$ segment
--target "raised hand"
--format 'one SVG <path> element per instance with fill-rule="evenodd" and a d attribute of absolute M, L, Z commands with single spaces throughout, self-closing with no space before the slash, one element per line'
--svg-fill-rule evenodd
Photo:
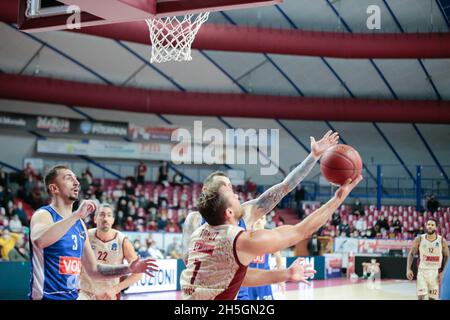
<path fill-rule="evenodd" d="M 155 271 L 159 271 L 158 267 L 154 262 L 157 260 L 150 258 L 143 260 L 136 259 L 129 267 L 130 271 L 135 274 L 144 273 L 151 277 L 155 277 L 154 276 L 152 272 Z"/>
<path fill-rule="evenodd" d="M 98 201 L 94 200 L 83 200 L 79 206 L 78 210 L 73 213 L 78 216 L 81 220 L 85 218 L 90 214 L 96 212 L 99 208 L 100 206 Z"/>
<path fill-rule="evenodd" d="M 310 282 L 306 280 L 313 276 L 316 272 L 317 271 L 313 269 L 313 264 L 306 264 L 302 265 L 305 259 L 303 258 L 297 258 L 291 265 L 288 269 L 290 273 L 289 281 L 296 282 L 302 282 L 310 286 Z"/>
<path fill-rule="evenodd" d="M 336 191 L 335 195 L 339 200 L 344 201 L 345 199 L 356 186 L 363 178 L 360 174 L 357 178 L 352 181 L 353 180 L 349 179 Z"/>
<path fill-rule="evenodd" d="M 340 135 L 336 132 L 332 133 L 334 131 L 330 130 L 318 141 L 316 141 L 314 137 L 310 137 L 311 145 L 311 151 L 313 155 L 316 159 L 320 158 L 325 151 L 329 148 L 337 144 L 338 144 L 339 136 Z"/>

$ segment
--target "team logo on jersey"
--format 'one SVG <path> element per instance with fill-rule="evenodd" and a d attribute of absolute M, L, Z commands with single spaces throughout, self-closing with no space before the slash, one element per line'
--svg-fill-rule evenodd
<path fill-rule="evenodd" d="M 435 245 L 435 247 L 439 247 L 439 242 L 436 242 Z"/>
<path fill-rule="evenodd" d="M 59 257 L 59 274 L 66 275 L 76 275 L 80 274 L 81 270 L 81 262 L 80 258 L 72 257 L 65 257 L 61 256 L 63 257 Z"/>
<path fill-rule="evenodd" d="M 92 250 L 95 250 L 95 245 L 91 245 Z"/>
<path fill-rule="evenodd" d="M 113 243 L 111 247 L 112 252 L 113 251 L 117 251 L 118 246 L 117 243 Z"/>
<path fill-rule="evenodd" d="M 194 252 L 205 253 L 209 255 L 212 255 L 215 249 L 215 246 L 211 245 L 208 245 L 202 242 L 198 241 L 196 242 L 195 242 L 193 250 Z"/>

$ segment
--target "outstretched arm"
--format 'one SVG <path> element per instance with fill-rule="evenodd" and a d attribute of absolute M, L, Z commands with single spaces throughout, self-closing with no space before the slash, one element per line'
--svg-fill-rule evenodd
<path fill-rule="evenodd" d="M 312 264 L 302 265 L 304 258 L 298 258 L 293 262 L 289 268 L 285 269 L 265 270 L 249 268 L 244 279 L 242 286 L 251 287 L 264 286 L 287 281 L 296 282 L 303 282 L 308 284 L 310 283 L 306 280 L 317 272 L 313 268 Z"/>
<path fill-rule="evenodd" d="M 145 273 L 153 278 L 152 271 L 158 271 L 157 266 L 154 259 L 136 260 L 129 265 L 121 264 L 123 265 L 113 265 L 101 264 L 97 263 L 96 258 L 90 244 L 89 238 L 86 231 L 86 240 L 84 246 L 84 253 L 82 257 L 82 265 L 85 269 L 87 273 L 90 277 L 94 279 L 115 278 L 126 275 L 133 274 L 140 274 Z M 85 227 L 83 223 L 84 229 Z"/>
<path fill-rule="evenodd" d="M 134 283 L 138 281 L 142 278 L 143 274 L 132 274 L 113 287 L 107 290 L 103 293 L 97 298 L 104 300 L 115 300 L 117 295 L 123 290 L 134 284 Z M 138 257 L 131 242 L 126 237 L 123 243 L 124 257 L 126 261 L 130 264 L 136 260 L 138 260 Z"/>
<path fill-rule="evenodd" d="M 324 205 L 310 215 L 301 222 L 295 225 L 286 225 L 270 230 L 261 230 L 253 232 L 244 232 L 237 240 L 236 245 L 238 256 L 242 264 L 246 265 L 251 262 L 254 257 L 266 253 L 273 253 L 292 246 L 304 239 L 309 237 L 330 219 L 335 210 L 341 205 L 353 188 L 362 180 L 362 176 L 360 176 L 352 182 L 348 181 L 336 191 L 335 196 Z"/>
<path fill-rule="evenodd" d="M 282 182 L 270 188 L 266 191 L 258 198 L 245 203 L 242 205 L 245 209 L 245 213 L 244 218 L 247 225 L 251 226 L 256 221 L 269 212 L 280 202 L 282 198 L 292 191 L 310 172 L 323 153 L 330 147 L 337 144 L 339 137 L 337 132 L 334 133 L 330 130 L 325 134 L 321 140 L 317 141 L 311 136 L 311 152 L 306 159 L 291 172 L 289 174 Z M 251 206 L 248 210 L 246 206 Z"/>

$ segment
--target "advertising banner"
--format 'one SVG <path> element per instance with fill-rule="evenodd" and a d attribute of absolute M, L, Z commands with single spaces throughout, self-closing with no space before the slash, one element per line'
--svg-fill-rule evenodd
<path fill-rule="evenodd" d="M 412 240 L 381 239 L 359 239 L 353 238 L 337 237 L 334 241 L 334 252 L 347 253 L 351 252 L 358 253 L 371 253 L 382 254 L 389 253 L 390 250 L 409 250 L 412 244 Z"/>
<path fill-rule="evenodd" d="M 25 130 L 34 130 L 40 132 L 59 133 L 68 134 L 119 137 L 128 137 L 128 123 L 122 122 L 95 121 L 75 119 L 71 119 L 51 116 L 33 115 L 26 115 L 11 113 L 6 113 L 0 112 L 0 126 Z"/>
<path fill-rule="evenodd" d="M 325 275 L 327 279 L 330 278 L 339 278 L 343 275 L 341 270 L 343 267 L 343 254 L 338 253 L 334 253 L 332 254 L 325 254 L 325 270 L 326 274 Z"/>
<path fill-rule="evenodd" d="M 159 267 L 159 271 L 154 272 L 154 277 L 151 277 L 145 274 L 142 276 L 141 280 L 137 282 L 128 288 L 125 292 L 126 294 L 141 293 L 155 292 L 166 291 L 173 291 L 177 290 L 177 269 L 178 261 L 175 259 L 165 259 L 163 260 L 157 260 L 156 263 Z"/>

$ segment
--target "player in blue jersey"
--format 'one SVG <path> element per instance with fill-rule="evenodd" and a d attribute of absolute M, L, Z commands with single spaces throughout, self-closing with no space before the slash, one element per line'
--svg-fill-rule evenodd
<path fill-rule="evenodd" d="M 89 276 L 96 279 L 105 278 L 115 278 L 125 275 L 137 273 L 145 273 L 152 277 L 152 271 L 158 270 L 153 259 L 136 260 L 130 265 L 106 265 L 98 264 L 90 245 L 86 227 L 83 221 L 89 214 L 96 211 L 99 207 L 98 202 L 90 200 L 82 201 L 77 211 L 72 212 L 72 206 L 78 198 L 80 186 L 76 176 L 67 166 L 57 165 L 50 169 L 46 175 L 44 181 L 47 191 L 51 198 L 51 203 L 39 209 L 33 214 L 30 225 L 30 243 L 32 272 L 31 281 L 30 298 L 34 300 L 75 300 L 78 296 L 78 284 L 81 268 L 85 269 Z"/>
<path fill-rule="evenodd" d="M 310 136 L 311 148 L 311 152 L 306 159 L 291 172 L 283 181 L 269 189 L 256 199 L 248 201 L 242 204 L 242 217 L 239 221 L 239 226 L 245 229 L 252 229 L 255 222 L 265 215 L 272 211 L 282 198 L 292 191 L 309 173 L 315 165 L 318 160 L 327 149 L 337 144 L 339 139 L 339 134 L 330 130 L 318 142 Z M 190 212 L 186 218 L 183 227 L 183 238 L 182 243 L 183 259 L 187 261 L 190 237 L 193 232 L 202 225 L 202 218 L 199 212 Z M 222 172 L 218 171 L 209 175 L 204 181 L 203 186 L 203 190 L 207 189 L 210 184 L 217 182 L 222 182 L 232 190 L 232 185 L 227 175 Z M 274 280 L 280 278 L 276 276 L 276 272 L 267 272 L 267 270 L 259 270 L 249 268 L 247 272 L 261 275 L 266 281 L 259 285 L 266 285 L 281 282 Z M 249 299 L 247 287 L 241 287 L 238 296 L 238 300 L 245 300 Z"/>
<path fill-rule="evenodd" d="M 271 285 L 263 285 L 265 286 L 253 287 L 248 288 L 248 292 L 250 300 L 274 300 L 274 298 Z M 269 264 L 270 254 L 266 254 L 256 257 L 253 261 L 249 266 L 249 268 L 252 268 L 264 270 L 271 270 Z M 266 216 L 264 216 L 256 222 L 255 222 L 254 226 L 253 231 L 260 230 L 264 230 L 266 223 Z M 280 251 L 273 255 L 277 256 L 276 257 L 277 263 L 276 269 L 283 269 Z M 284 288 L 285 283 L 282 282 L 278 284 Z"/>

